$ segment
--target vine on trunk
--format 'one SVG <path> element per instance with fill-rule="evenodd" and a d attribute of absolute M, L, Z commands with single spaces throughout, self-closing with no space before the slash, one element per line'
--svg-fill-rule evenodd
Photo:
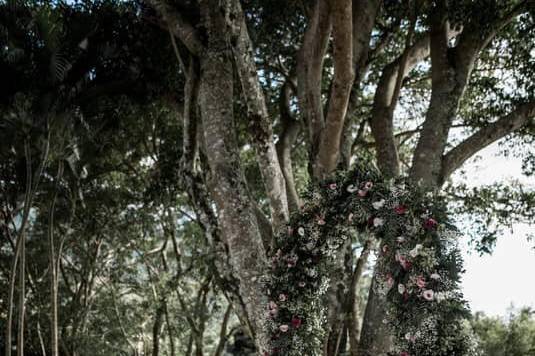
<path fill-rule="evenodd" d="M 265 351 L 264 355 L 319 355 L 325 335 L 325 310 L 323 297 L 329 285 L 329 271 L 347 239 L 358 233 L 370 233 L 381 241 L 378 263 L 380 280 L 376 287 L 378 292 L 384 294 L 388 303 L 386 321 L 391 325 L 395 338 L 394 355 L 406 356 L 441 355 L 467 355 L 471 353 L 470 339 L 462 332 L 462 321 L 466 308 L 458 286 L 462 263 L 457 245 L 458 232 L 448 217 L 444 200 L 436 193 L 428 192 L 405 179 L 384 180 L 377 171 L 358 167 L 351 171 L 338 173 L 335 177 L 309 189 L 302 211 L 293 215 L 286 232 L 277 236 L 271 258 L 272 275 L 267 284 L 269 301 L 265 308 L 271 330 L 271 350 Z"/>

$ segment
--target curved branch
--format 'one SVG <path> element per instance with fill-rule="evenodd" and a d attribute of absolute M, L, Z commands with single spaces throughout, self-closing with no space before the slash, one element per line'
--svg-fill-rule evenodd
<path fill-rule="evenodd" d="M 148 0 L 149 2 L 157 12 L 161 15 L 167 26 L 161 26 L 164 28 L 169 28 L 173 35 L 180 39 L 181 41 L 192 54 L 196 55 L 200 55 L 204 47 L 198 32 L 192 24 L 185 18 L 165 0 Z"/>
<path fill-rule="evenodd" d="M 519 129 L 527 123 L 531 119 L 535 117 L 535 101 L 531 101 L 518 106 L 515 110 L 476 132 L 447 153 L 442 160 L 441 180 L 443 182 L 468 159 L 482 149 L 494 142 Z"/>

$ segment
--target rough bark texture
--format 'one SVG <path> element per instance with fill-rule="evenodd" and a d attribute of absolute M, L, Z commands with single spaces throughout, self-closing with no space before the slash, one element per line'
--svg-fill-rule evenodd
<path fill-rule="evenodd" d="M 273 133 L 271 121 L 267 109 L 265 99 L 258 77 L 253 55 L 253 50 L 244 18 L 239 2 L 235 2 L 232 17 L 238 19 L 234 25 L 239 27 L 236 31 L 237 39 L 234 54 L 236 65 L 242 88 L 242 92 L 246 102 L 250 121 L 249 126 L 259 165 L 265 186 L 266 194 L 269 200 L 273 226 L 276 231 L 288 221 L 289 216 L 285 182 L 281 169 L 273 140 Z"/>
<path fill-rule="evenodd" d="M 328 42 L 331 31 L 331 18 L 329 14 L 328 6 L 325 0 L 317 0 L 315 5 L 304 36 L 302 45 L 299 51 L 297 60 L 298 94 L 299 105 L 306 124 L 307 124 L 309 133 L 310 157 L 315 158 L 318 151 L 320 136 L 324 126 L 324 118 L 322 96 L 322 75 L 324 58 L 328 47 Z"/>
<path fill-rule="evenodd" d="M 218 218 L 225 241 L 229 247 L 230 261 L 240 284 L 239 289 L 255 332 L 257 346 L 260 350 L 267 349 L 267 337 L 264 324 L 265 320 L 261 306 L 266 305 L 266 299 L 263 293 L 262 277 L 266 270 L 266 261 L 261 237 L 253 205 L 249 198 L 240 163 L 233 114 L 233 76 L 232 53 L 229 43 L 228 23 L 224 20 L 230 4 L 215 0 L 201 1 L 201 9 L 207 33 L 208 44 L 201 58 L 201 76 L 200 99 L 201 115 L 203 123 L 206 153 L 212 176 L 218 178 L 212 189 L 212 194 L 219 214 Z"/>

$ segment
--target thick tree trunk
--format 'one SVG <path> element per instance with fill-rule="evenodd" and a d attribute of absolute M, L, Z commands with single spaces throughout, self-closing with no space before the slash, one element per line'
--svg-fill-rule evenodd
<path fill-rule="evenodd" d="M 207 158 L 214 181 L 211 190 L 218 212 L 219 225 L 229 249 L 231 265 L 240 283 L 239 288 L 255 333 L 256 344 L 259 350 L 268 350 L 268 336 L 263 306 L 268 305 L 263 289 L 262 277 L 266 272 L 267 263 L 253 203 L 250 200 L 241 167 L 236 136 L 233 108 L 233 94 L 234 82 L 232 52 L 229 46 L 229 34 L 225 29 L 229 27 L 225 17 L 225 3 L 217 0 L 208 0 L 201 3 L 201 12 L 206 28 L 208 42 L 207 47 L 200 59 L 201 63 L 201 83 L 199 97 Z"/>

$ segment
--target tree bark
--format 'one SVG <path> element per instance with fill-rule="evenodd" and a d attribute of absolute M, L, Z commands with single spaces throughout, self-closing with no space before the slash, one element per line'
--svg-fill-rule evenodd
<path fill-rule="evenodd" d="M 353 39 L 352 0 L 331 0 L 330 5 L 331 21 L 333 25 L 333 48 L 334 76 L 330 95 L 328 111 L 325 126 L 321 133 L 318 155 L 315 162 L 314 171 L 316 178 L 322 179 L 335 170 L 338 163 L 341 138 L 350 95 L 355 73 L 353 58 Z"/>
<path fill-rule="evenodd" d="M 58 330 L 58 271 L 57 267 L 58 265 L 57 258 L 60 258 L 59 253 L 56 259 L 56 251 L 54 237 L 54 216 L 57 197 L 60 187 L 60 183 L 63 173 L 63 163 L 61 160 L 58 164 L 58 169 L 56 177 L 56 182 L 54 191 L 49 208 L 48 233 L 49 255 L 49 271 L 50 285 L 51 321 L 50 339 L 51 355 L 54 356 L 59 356 Z"/>
<path fill-rule="evenodd" d="M 260 84 L 254 59 L 253 49 L 242 10 L 239 1 L 235 1 L 233 17 L 237 18 L 236 24 L 239 28 L 234 54 L 238 75 L 240 79 L 242 91 L 247 105 L 250 130 L 264 184 L 269 201 L 274 230 L 277 231 L 287 223 L 289 216 L 285 182 L 273 139 L 273 132 L 271 120 L 269 116 L 264 95 Z"/>
<path fill-rule="evenodd" d="M 268 305 L 261 280 L 266 271 L 267 263 L 253 204 L 250 200 L 240 163 L 233 112 L 233 73 L 232 52 L 229 46 L 229 33 L 225 30 L 227 26 L 225 16 L 229 3 L 216 0 L 201 1 L 201 12 L 206 28 L 208 44 L 201 58 L 201 70 L 200 103 L 204 134 L 206 153 L 212 176 L 218 178 L 212 189 L 212 194 L 219 214 L 218 218 L 224 238 L 229 248 L 230 262 L 240 283 L 239 288 L 255 333 L 258 350 L 268 350 L 268 338 L 262 306 Z"/>

